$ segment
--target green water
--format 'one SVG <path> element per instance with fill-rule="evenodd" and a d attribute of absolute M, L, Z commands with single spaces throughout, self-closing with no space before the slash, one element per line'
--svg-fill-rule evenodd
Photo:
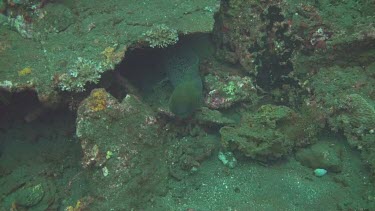
<path fill-rule="evenodd" d="M 138 210 L 163 211 L 256 211 L 375 210 L 375 32 L 374 1 L 345 1 L 323 0 L 310 1 L 290 0 L 264 1 L 226 0 L 172 0 L 119 1 L 73 0 L 51 1 L 26 0 L 0 2 L 0 210 L 22 211 L 63 210 L 73 211 L 96 210 L 134 211 Z"/>

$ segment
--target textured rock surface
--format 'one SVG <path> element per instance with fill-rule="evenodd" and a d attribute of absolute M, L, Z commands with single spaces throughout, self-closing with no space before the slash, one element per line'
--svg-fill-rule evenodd
<path fill-rule="evenodd" d="M 153 26 L 163 24 L 180 34 L 186 34 L 211 31 L 213 27 L 213 15 L 218 7 L 217 0 L 188 2 L 182 1 L 147 1 L 142 2 L 129 0 L 123 1 L 100 1 L 84 0 L 82 1 L 68 1 L 47 3 L 41 8 L 27 4 L 21 6 L 26 11 L 32 11 L 23 15 L 20 11 L 14 11 L 18 16 L 10 17 L 8 27 L 0 27 L 0 64 L 1 68 L 0 75 L 0 87 L 13 92 L 26 89 L 32 89 L 37 91 L 39 96 L 47 101 L 52 101 L 47 96 L 55 96 L 56 90 L 79 91 L 83 90 L 86 83 L 96 83 L 103 72 L 113 69 L 114 65 L 120 62 L 129 46 L 146 46 L 150 45 L 145 36 L 146 32 L 151 30 Z M 32 71 L 26 74 L 18 74 L 22 70 L 29 67 Z M 90 68 L 90 73 L 85 67 Z"/>
<path fill-rule="evenodd" d="M 91 207 L 100 210 L 110 207 L 116 210 L 127 210 L 131 208 L 140 206 L 151 198 L 164 193 L 168 174 L 168 170 L 164 160 L 163 147 L 164 138 L 158 131 L 157 121 L 151 109 L 136 97 L 128 94 L 121 103 L 103 90 L 105 89 L 94 89 L 89 97 L 83 101 L 78 111 L 77 126 L 77 135 L 81 142 L 84 156 L 82 165 L 86 168 L 92 168 L 90 172 L 90 186 L 94 192 L 107 199 L 106 202 L 102 202 L 94 203 Z M 123 197 L 131 195 L 133 197 Z"/>
<path fill-rule="evenodd" d="M 321 168 L 337 173 L 342 171 L 342 150 L 339 146 L 332 144 L 328 142 L 319 142 L 307 148 L 303 149 L 296 153 L 296 159 L 303 165 L 310 168 L 314 169 Z"/>
<path fill-rule="evenodd" d="M 297 114 L 288 107 L 281 106 L 263 105 L 256 114 L 244 116 L 240 124 L 235 127 L 225 126 L 220 129 L 221 139 L 223 145 L 227 150 L 238 151 L 244 155 L 260 161 L 266 161 L 275 160 L 284 156 L 291 152 L 296 142 L 286 136 L 288 135 L 284 133 L 283 128 L 293 124 L 293 117 Z"/>

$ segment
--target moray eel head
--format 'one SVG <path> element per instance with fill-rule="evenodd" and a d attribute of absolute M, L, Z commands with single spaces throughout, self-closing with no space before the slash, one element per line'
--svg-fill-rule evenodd
<path fill-rule="evenodd" d="M 186 118 L 192 115 L 195 111 L 197 109 L 201 106 L 202 100 L 202 88 L 201 84 L 197 84 L 197 81 L 193 80 L 189 80 L 184 82 L 183 82 L 176 87 L 173 92 L 169 100 L 169 109 L 177 116 L 181 118 Z"/>

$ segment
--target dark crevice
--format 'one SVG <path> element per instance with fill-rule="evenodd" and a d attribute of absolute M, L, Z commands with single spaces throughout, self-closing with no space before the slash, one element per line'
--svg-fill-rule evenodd
<path fill-rule="evenodd" d="M 285 17 L 281 13 L 281 9 L 276 6 L 270 6 L 265 14 L 263 14 L 261 18 L 268 23 L 266 30 L 266 36 L 262 37 L 262 42 L 265 44 L 266 48 L 261 47 L 258 43 L 249 49 L 249 52 L 263 52 L 254 60 L 258 67 L 257 71 L 258 73 L 256 77 L 258 85 L 267 90 L 280 87 L 285 84 L 289 84 L 293 86 L 298 86 L 297 82 L 289 78 L 288 74 L 293 71 L 293 65 L 290 60 L 292 54 L 294 50 L 297 47 L 295 43 L 291 38 L 291 36 L 286 34 L 288 29 L 288 25 L 284 23 Z M 279 52 L 277 49 L 277 44 L 281 45 Z"/>

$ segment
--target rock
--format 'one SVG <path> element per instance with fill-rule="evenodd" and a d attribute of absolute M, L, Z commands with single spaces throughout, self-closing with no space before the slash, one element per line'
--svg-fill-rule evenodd
<path fill-rule="evenodd" d="M 294 118 L 297 114 L 291 109 L 285 106 L 263 105 L 256 113 L 252 113 L 244 116 L 239 125 L 233 127 L 231 126 L 225 126 L 220 129 L 221 141 L 225 149 L 229 151 L 237 150 L 246 156 L 263 162 L 276 160 L 288 154 L 292 150 L 296 143 L 296 140 L 289 138 L 285 129 L 285 128 L 292 127 Z"/>
<path fill-rule="evenodd" d="M 303 165 L 310 168 L 315 169 L 320 168 L 325 169 L 329 171 L 338 173 L 342 171 L 341 149 L 338 145 L 333 145 L 328 142 L 318 142 L 309 148 L 303 149 L 296 153 L 296 159 Z"/>
<path fill-rule="evenodd" d="M 226 117 L 219 111 L 215 110 L 210 110 L 210 109 L 206 107 L 202 107 L 199 112 L 197 112 L 196 116 L 195 116 L 199 123 L 201 124 L 210 126 L 211 125 L 219 125 L 221 126 L 230 124 L 234 124 L 235 122 L 234 120 Z"/>
<path fill-rule="evenodd" d="M 234 168 L 235 167 L 237 163 L 237 160 L 234 156 L 232 152 L 219 152 L 218 157 L 218 159 L 222 162 L 224 166 L 226 166 L 230 168 Z"/>
<path fill-rule="evenodd" d="M 44 196 L 44 190 L 42 184 L 36 184 L 38 185 L 26 187 L 19 190 L 15 193 L 15 200 L 16 204 L 25 207 L 31 207 L 36 205 L 41 201 Z"/>
<path fill-rule="evenodd" d="M 251 78 L 246 76 L 242 77 L 238 76 L 219 75 L 215 75 L 209 74 L 204 78 L 204 82 L 207 93 L 205 97 L 205 102 L 206 106 L 212 109 L 219 109 L 228 108 L 238 103 L 243 102 L 250 102 L 254 104 L 258 101 L 257 91 L 255 87 Z"/>
<path fill-rule="evenodd" d="M 318 177 L 321 177 L 327 174 L 327 170 L 319 168 L 314 170 L 314 175 Z"/>
<path fill-rule="evenodd" d="M 137 97 L 129 94 L 120 102 L 104 89 L 95 89 L 91 92 L 90 96 L 83 100 L 78 109 L 77 126 L 76 134 L 81 142 L 83 155 L 83 159 L 82 163 L 91 179 L 88 181 L 93 190 L 89 190 L 97 193 L 102 197 L 108 199 L 106 202 L 94 202 L 89 207 L 98 210 L 105 210 L 109 207 L 115 210 L 130 210 L 132 206 L 143 204 L 151 198 L 164 193 L 168 176 L 168 170 L 164 158 L 165 154 L 164 135 L 158 131 L 159 127 L 158 120 L 153 110 L 145 103 Z M 125 198 L 122 196 L 130 194 L 136 197 Z M 112 155 L 108 160 L 109 150 Z"/>
<path fill-rule="evenodd" d="M 135 44 L 136 48 L 146 44 L 144 35 L 148 35 L 148 40 L 153 47 L 164 47 L 177 41 L 179 34 L 188 35 L 198 33 L 209 33 L 213 30 L 214 20 L 213 16 L 218 8 L 217 0 L 197 1 L 192 5 L 185 3 L 177 6 L 173 4 L 163 4 L 160 13 L 152 12 L 152 8 L 161 7 L 160 2 L 152 1 L 146 6 L 140 7 L 138 1 L 117 2 L 99 1 L 94 4 L 90 1 L 82 1 L 78 3 L 74 1 L 44 1 L 40 4 L 37 4 L 42 1 L 18 0 L 22 5 L 10 8 L 7 2 L 16 2 L 12 1 L 0 1 L 0 13 L 8 14 L 5 16 L 0 15 L 0 24 L 7 23 L 12 27 L 1 27 L 0 31 L 1 41 L 0 54 L 0 65 L 2 69 L 0 73 L 0 87 L 4 87 L 11 92 L 16 92 L 24 90 L 35 90 L 38 95 L 45 95 L 54 90 L 73 92 L 84 90 L 87 83 L 95 84 L 104 72 L 111 70 L 117 64 L 121 62 L 129 46 Z M 28 66 L 32 68 L 32 73 L 24 77 L 20 77 L 14 73 Z M 173 17 L 178 17 L 172 22 L 168 21 Z M 26 2 L 36 3 L 33 6 Z M 203 11 L 204 6 L 209 11 Z M 76 58 L 82 58 L 83 63 Z M 160 17 L 165 17 L 160 21 Z"/>

